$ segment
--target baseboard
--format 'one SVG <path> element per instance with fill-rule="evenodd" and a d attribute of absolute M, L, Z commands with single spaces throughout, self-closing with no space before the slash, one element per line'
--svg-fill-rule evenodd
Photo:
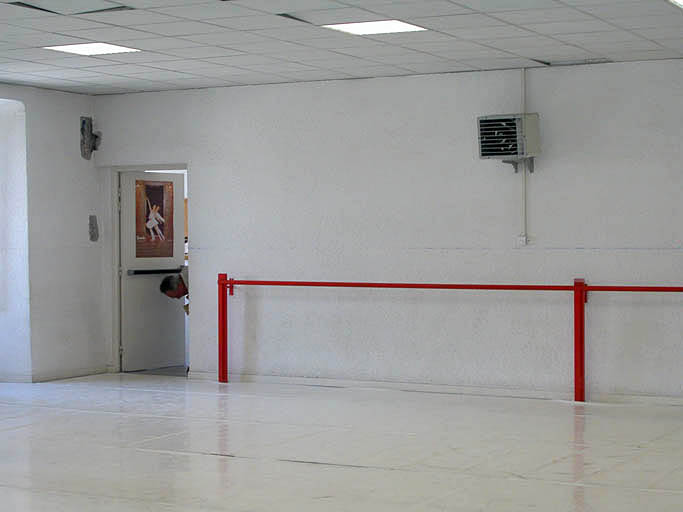
<path fill-rule="evenodd" d="M 32 375 L 28 374 L 0 373 L 0 382 L 11 383 L 28 383 L 32 382 Z"/>
<path fill-rule="evenodd" d="M 551 400 L 573 402 L 573 391 L 565 392 L 495 387 L 429 384 L 410 382 L 380 381 L 369 381 L 300 377 L 289 377 L 230 373 L 230 383 L 262 383 L 286 385 L 327 386 L 350 388 L 367 388 L 399 390 L 413 392 L 518 398 Z M 635 405 L 639 404 L 652 405 L 683 406 L 683 397 L 640 394 L 606 393 L 593 393 L 589 398 L 589 403 L 596 404 L 616 405 L 621 404 Z M 212 372 L 190 370 L 188 378 L 192 380 L 205 381 L 217 381 L 217 372 Z"/>
<path fill-rule="evenodd" d="M 107 373 L 107 367 L 98 367 L 94 368 L 75 369 L 53 372 L 48 372 L 34 373 L 32 377 L 32 382 L 42 382 L 67 379 L 100 374 Z"/>
<path fill-rule="evenodd" d="M 263 383 L 287 385 L 296 385 L 330 387 L 387 389 L 429 393 L 509 397 L 556 400 L 571 400 L 571 393 L 509 388 L 428 384 L 422 383 L 395 381 L 371 381 L 321 378 L 271 376 L 250 374 L 230 373 L 230 383 Z M 217 373 L 190 370 L 189 379 L 207 381 L 217 381 Z"/>

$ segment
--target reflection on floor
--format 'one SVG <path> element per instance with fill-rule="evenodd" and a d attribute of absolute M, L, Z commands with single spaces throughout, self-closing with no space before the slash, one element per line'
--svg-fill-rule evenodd
<path fill-rule="evenodd" d="M 186 377 L 187 373 L 187 370 L 185 366 L 170 366 L 172 367 L 157 368 L 159 369 L 144 370 L 133 372 L 129 372 L 139 375 L 154 375 L 163 376 L 182 377 Z"/>
<path fill-rule="evenodd" d="M 0 507 L 3 511 L 136 512 L 238 511 L 413 512 L 446 511 L 514 511 L 531 510 L 561 512 L 616 511 L 680 511 L 683 500 L 683 407 L 670 405 L 576 405 L 572 403 L 456 394 L 408 392 L 368 387 L 327 387 L 254 383 L 223 384 L 149 375 L 106 375 L 39 384 L 0 384 Z"/>

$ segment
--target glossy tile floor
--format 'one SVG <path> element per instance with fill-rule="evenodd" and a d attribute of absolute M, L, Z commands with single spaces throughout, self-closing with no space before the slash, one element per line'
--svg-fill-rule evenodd
<path fill-rule="evenodd" d="M 226 385 L 169 377 L 125 374 L 100 376 L 43 384 L 0 384 L 0 510 L 5 511 L 104 511 L 167 512 L 211 510 L 250 511 L 552 511 L 683 511 L 683 407 L 659 405 L 578 405 L 560 402 L 351 387 L 347 388 L 241 383 Z"/>

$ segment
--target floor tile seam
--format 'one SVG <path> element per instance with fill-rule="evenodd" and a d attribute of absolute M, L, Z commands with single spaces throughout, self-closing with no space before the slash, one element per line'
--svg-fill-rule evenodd
<path fill-rule="evenodd" d="M 91 493 L 60 490 L 42 487 L 28 486 L 19 486 L 0 482 L 0 488 L 24 491 L 32 493 L 36 493 L 66 497 L 76 497 L 106 499 L 131 503 L 149 504 L 155 506 L 159 505 L 166 506 L 170 508 L 177 508 L 181 506 L 188 506 L 182 503 L 154 499 L 156 500 L 131 498 L 119 495 L 105 494 L 95 494 Z M 201 511 L 207 511 L 224 512 L 226 509 L 222 507 L 218 508 L 202 504 Z"/>
<path fill-rule="evenodd" d="M 665 493 L 677 495 L 683 495 L 683 489 L 665 489 L 646 487 L 623 486 L 615 484 L 579 481 L 571 481 L 543 478 L 531 476 L 518 475 L 514 473 L 509 473 L 504 477 L 489 473 L 482 473 L 474 472 L 469 469 L 463 470 L 459 470 L 442 466 L 428 466 L 426 467 L 438 468 L 440 471 L 428 471 L 432 473 L 439 472 L 447 472 L 481 479 L 510 480 L 516 480 L 574 487 L 615 489 L 641 492 L 648 493 Z"/>
<path fill-rule="evenodd" d="M 110 411 L 90 409 L 69 408 L 46 405 L 32 405 L 26 407 L 59 411 L 96 414 L 126 416 L 138 418 L 170 419 L 200 421 L 219 423 L 232 423 L 273 425 L 298 426 L 311 426 L 325 428 L 338 428 L 334 425 L 318 424 L 286 423 L 238 419 L 226 419 L 204 416 L 188 416 L 156 415 L 116 411 Z M 340 427 L 346 429 L 350 429 L 354 427 Z"/>

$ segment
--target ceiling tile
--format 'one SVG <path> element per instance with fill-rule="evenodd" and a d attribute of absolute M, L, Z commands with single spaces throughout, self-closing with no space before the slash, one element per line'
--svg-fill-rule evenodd
<path fill-rule="evenodd" d="M 401 67 L 417 73 L 422 73 L 426 74 L 433 73 L 460 72 L 465 71 L 470 71 L 476 68 L 471 67 L 457 61 L 449 60 L 444 60 L 439 62 L 419 63 L 410 63 L 402 65 Z"/>
<path fill-rule="evenodd" d="M 288 78 L 274 74 L 258 73 L 251 73 L 247 74 L 243 74 L 230 77 L 230 80 L 238 84 L 250 85 L 271 84 L 284 83 L 290 81 Z"/>
<path fill-rule="evenodd" d="M 662 28 L 658 28 L 636 29 L 634 31 L 635 33 L 647 38 L 652 39 L 662 39 L 675 38 L 680 37 L 682 32 L 679 28 L 675 27 L 664 27 Z"/>
<path fill-rule="evenodd" d="M 288 73 L 300 71 L 311 70 L 313 67 L 293 62 L 286 62 L 282 61 L 277 63 L 259 64 L 254 64 L 243 67 L 252 71 L 272 73 L 278 74 L 282 72 L 288 72 Z"/>
<path fill-rule="evenodd" d="M 86 68 L 88 71 L 95 72 L 102 74 L 121 75 L 128 75 L 136 73 L 143 73 L 152 71 L 152 67 L 132 64 L 118 64 L 108 63 L 110 64 L 93 66 Z"/>
<path fill-rule="evenodd" d="M 90 11 L 120 7 L 120 5 L 115 3 L 104 0 L 22 0 L 27 4 L 61 14 L 72 14 Z"/>
<path fill-rule="evenodd" d="M 243 52 L 226 48 L 211 46 L 196 46 L 198 47 L 171 49 L 164 50 L 165 54 L 177 56 L 181 58 L 194 59 L 203 59 L 219 57 L 227 57 L 233 55 L 238 55 Z"/>
<path fill-rule="evenodd" d="M 237 30 L 251 30 L 281 28 L 295 28 L 301 26 L 302 22 L 271 14 L 262 14 L 256 15 L 222 18 L 215 18 L 210 20 L 211 23 L 217 25 Z"/>
<path fill-rule="evenodd" d="M 167 61 L 155 65 L 155 66 L 162 69 L 186 72 L 192 72 L 197 69 L 212 70 L 218 70 L 220 69 L 225 70 L 225 66 L 220 65 L 215 63 L 205 62 L 201 60 L 189 59 L 183 59 L 185 60 Z"/>
<path fill-rule="evenodd" d="M 36 71 L 30 73 L 40 76 L 44 76 L 52 78 L 57 78 L 72 79 L 77 80 L 88 77 L 92 77 L 100 74 L 92 70 L 72 69 L 52 69 L 54 70 Z"/>
<path fill-rule="evenodd" d="M 217 32 L 208 34 L 194 35 L 187 36 L 184 38 L 192 41 L 201 43 L 204 45 L 225 46 L 232 47 L 232 45 L 238 45 L 252 43 L 258 43 L 269 40 L 269 39 L 257 34 L 250 32 L 231 30 L 223 28 L 221 32 Z"/>
<path fill-rule="evenodd" d="M 84 19 L 66 16 L 51 16 L 49 17 L 34 19 L 22 19 L 10 21 L 14 25 L 24 27 L 28 27 L 32 29 L 51 32 L 62 32 L 68 30 L 80 30 L 100 28 L 108 28 L 107 25 Z"/>
<path fill-rule="evenodd" d="M 271 13 L 290 13 L 304 10 L 321 9 L 329 9 L 345 7 L 342 2 L 338 2 L 331 0 L 237 0 L 232 2 L 234 5 Z"/>
<path fill-rule="evenodd" d="M 556 40 L 544 36 L 534 35 L 530 35 L 532 36 L 508 38 L 484 39 L 479 41 L 481 44 L 509 51 L 515 51 L 527 49 L 541 49 L 564 48 L 569 46 Z"/>
<path fill-rule="evenodd" d="M 484 59 L 462 59 L 463 64 L 470 65 L 482 69 L 501 69 L 524 68 L 543 67 L 543 64 L 530 59 L 514 58 L 508 58 L 490 59 L 486 58 Z"/>
<path fill-rule="evenodd" d="M 259 13 L 241 6 L 237 5 L 237 2 L 214 2 L 212 3 L 205 3 L 187 6 L 180 6 L 164 8 L 154 8 L 154 12 L 160 13 L 176 17 L 194 20 L 211 20 L 215 18 L 222 18 L 238 16 L 247 16 Z"/>
<path fill-rule="evenodd" d="M 550 62 L 583 61 L 596 58 L 596 54 L 581 49 L 576 47 L 568 46 L 556 47 L 532 49 L 526 49 L 514 51 L 519 56 L 546 62 Z"/>
<path fill-rule="evenodd" d="M 19 40 L 23 37 L 27 37 L 35 35 L 39 35 L 43 33 L 43 32 L 29 28 L 6 24 L 0 24 L 0 33 L 3 41 L 8 41 Z"/>
<path fill-rule="evenodd" d="M 350 66 L 364 66 L 377 65 L 374 63 L 359 57 L 338 54 L 333 56 L 322 59 L 312 59 L 304 61 L 310 66 L 323 69 L 339 69 Z"/>
<path fill-rule="evenodd" d="M 654 42 L 642 39 L 642 40 L 614 43 L 606 42 L 584 43 L 580 45 L 590 51 L 603 53 L 608 52 L 620 52 L 649 51 L 660 50 L 663 48 Z"/>
<path fill-rule="evenodd" d="M 91 66 L 104 65 L 110 64 L 110 61 L 104 61 L 100 58 L 83 56 L 61 57 L 63 54 L 55 52 L 56 58 L 48 60 L 42 61 L 43 63 L 66 68 L 75 68 L 73 69 L 83 68 Z"/>
<path fill-rule="evenodd" d="M 617 61 L 643 61 L 669 59 L 683 59 L 683 54 L 680 53 L 673 50 L 661 49 L 662 50 L 648 51 L 641 51 L 608 53 L 604 54 L 611 59 Z"/>
<path fill-rule="evenodd" d="M 53 71 L 60 68 L 54 66 L 42 63 L 30 62 L 24 62 L 17 61 L 1 64 L 0 65 L 0 71 L 4 72 L 21 73 L 31 72 L 46 71 L 50 70 Z"/>
<path fill-rule="evenodd" d="M 143 63 L 159 62 L 171 60 L 178 60 L 178 57 L 155 52 L 151 52 L 143 51 L 145 52 L 125 53 L 105 55 L 101 56 L 102 60 L 105 60 L 113 62 L 126 63 Z"/>
<path fill-rule="evenodd" d="M 362 57 L 405 54 L 410 51 L 403 47 L 376 42 L 377 44 L 360 47 L 342 49 L 338 50 L 339 53 L 349 55 L 360 57 Z M 411 52 L 418 55 L 424 55 L 422 52 L 416 51 Z"/>
<path fill-rule="evenodd" d="M 246 53 L 263 54 L 288 54 L 291 52 L 305 47 L 298 44 L 275 40 L 269 40 L 265 39 L 259 42 L 236 44 L 233 48 Z"/>
<path fill-rule="evenodd" d="M 340 71 L 328 70 L 310 70 L 308 71 L 286 72 L 280 73 L 281 75 L 294 81 L 317 81 L 334 80 L 354 78 L 354 76 Z"/>
<path fill-rule="evenodd" d="M 412 32 L 370 35 L 366 37 L 369 39 L 386 42 L 392 44 L 406 44 L 420 42 L 431 42 L 448 41 L 454 39 L 451 35 L 443 33 L 431 31 L 420 31 L 418 32 Z"/>
<path fill-rule="evenodd" d="M 0 20 L 8 22 L 11 20 L 15 20 L 25 18 L 46 18 L 55 17 L 56 15 L 44 11 L 11 5 L 4 3 L 0 3 Z"/>
<path fill-rule="evenodd" d="M 341 68 L 340 71 L 350 74 L 356 77 L 373 78 L 377 77 L 402 76 L 412 74 L 409 70 L 393 66 L 371 65 L 370 66 L 348 67 Z"/>
<path fill-rule="evenodd" d="M 315 25 L 319 25 L 345 23 L 374 21 L 386 19 L 385 15 L 368 11 L 363 9 L 356 8 L 352 8 L 329 9 L 301 11 L 292 14 L 296 17 L 305 20 Z"/>
<path fill-rule="evenodd" d="M 446 59 L 432 54 L 428 54 L 414 51 L 410 53 L 397 54 L 391 55 L 369 56 L 365 59 L 380 63 L 401 66 L 404 64 L 408 64 L 437 62 L 441 62 Z"/>
<path fill-rule="evenodd" d="M 280 60 L 268 56 L 251 54 L 245 54 L 241 55 L 215 58 L 207 58 L 206 61 L 224 65 L 238 67 L 247 66 L 251 64 L 264 64 L 280 62 Z"/>
<path fill-rule="evenodd" d="M 210 24 L 194 21 L 177 21 L 179 22 L 153 24 L 136 26 L 136 29 L 154 34 L 168 36 L 185 36 L 199 34 L 206 34 L 225 31 L 225 28 Z"/>
<path fill-rule="evenodd" d="M 398 2 L 375 6 L 368 9 L 379 14 L 398 19 L 409 17 L 420 17 L 450 15 L 459 14 L 472 13 L 471 9 L 466 8 L 446 0 L 420 0 L 422 1 Z"/>
<path fill-rule="evenodd" d="M 236 84 L 235 83 L 222 78 L 214 77 L 196 77 L 194 78 L 187 78 L 172 80 L 168 82 L 170 84 L 180 86 L 180 88 L 199 88 L 224 87 Z"/>
<path fill-rule="evenodd" d="M 7 57 L 11 59 L 38 61 L 44 61 L 52 59 L 57 55 L 61 55 L 59 53 L 52 50 L 47 50 L 39 48 L 28 48 L 24 49 L 6 50 L 2 52 L 4 57 Z M 62 57 L 65 54 L 61 54 Z"/>
<path fill-rule="evenodd" d="M 163 50 L 203 46 L 202 44 L 181 38 L 167 37 L 153 37 L 148 39 L 143 39 L 127 40 L 126 44 L 134 48 L 142 50 Z"/>
<path fill-rule="evenodd" d="M 411 20 L 418 25 L 427 28 L 437 30 L 460 29 L 471 29 L 481 27 L 506 25 L 505 21 L 481 14 L 463 14 L 461 15 L 426 17 L 421 17 Z"/>
<path fill-rule="evenodd" d="M 33 48 L 84 43 L 89 41 L 78 38 L 59 34 L 53 34 L 45 32 L 14 39 L 10 42 L 17 48 Z"/>
<path fill-rule="evenodd" d="M 668 49 L 671 49 L 683 52 L 683 38 L 678 38 L 674 39 L 666 39 L 656 40 L 659 44 Z"/>
<path fill-rule="evenodd" d="M 533 32 L 511 25 L 504 25 L 500 26 L 493 26 L 470 29 L 456 29 L 448 30 L 449 33 L 459 38 L 466 40 L 478 40 L 504 38 L 521 37 L 534 36 Z"/>
<path fill-rule="evenodd" d="M 588 33 L 615 30 L 617 28 L 599 20 L 591 20 L 589 21 L 575 21 L 561 22 L 537 23 L 523 24 L 524 28 L 543 34 L 551 35 Z"/>
<path fill-rule="evenodd" d="M 76 18 L 83 21 L 87 20 L 123 26 L 132 26 L 159 23 L 167 23 L 181 21 L 178 18 L 158 13 L 141 10 L 131 10 L 127 11 L 122 11 L 95 13 L 80 15 Z"/>
<path fill-rule="evenodd" d="M 572 34 L 558 35 L 557 38 L 568 43 L 582 46 L 591 44 L 620 43 L 632 41 L 641 41 L 643 38 L 629 32 L 618 30 L 613 31 L 589 33 L 583 34 Z"/>
<path fill-rule="evenodd" d="M 320 60 L 332 58 L 341 54 L 327 50 L 315 48 L 305 47 L 302 46 L 301 49 L 295 50 L 288 50 L 285 52 L 280 52 L 276 51 L 268 55 L 279 60 L 306 63 L 311 60 Z"/>
<path fill-rule="evenodd" d="M 649 15 L 676 16 L 683 17 L 679 8 L 666 1 L 658 2 L 642 1 L 636 2 L 621 2 L 617 4 L 606 4 L 583 6 L 581 10 L 601 18 L 620 17 L 633 17 Z"/>
<path fill-rule="evenodd" d="M 126 6 L 132 7 L 138 9 L 143 9 L 166 8 L 176 6 L 184 6 L 207 3 L 207 0 L 125 0 L 120 3 L 125 3 Z"/>
<path fill-rule="evenodd" d="M 86 39 L 91 41 L 106 42 L 115 42 L 129 40 L 149 38 L 155 37 L 155 35 L 122 27 L 109 26 L 111 27 L 103 28 L 72 31 L 62 31 L 66 34 L 75 37 Z"/>
<path fill-rule="evenodd" d="M 129 75 L 134 78 L 148 79 L 153 80 L 160 81 L 178 79 L 186 78 L 190 78 L 193 76 L 189 73 L 184 73 L 176 71 L 166 70 L 153 70 L 143 73 L 137 73 Z"/>
<path fill-rule="evenodd" d="M 644 29 L 649 28 L 678 28 L 683 34 L 683 12 L 681 16 L 644 16 L 621 18 L 623 17 L 605 18 L 609 23 L 625 29 L 636 29 L 640 28 Z"/>
<path fill-rule="evenodd" d="M 273 28 L 253 31 L 254 33 L 266 37 L 289 41 L 304 41 L 312 39 L 325 38 L 329 36 L 330 29 L 322 28 L 310 25 L 300 24 L 299 26 L 287 28 Z"/>
<path fill-rule="evenodd" d="M 497 12 L 493 15 L 500 20 L 519 25 L 523 25 L 535 23 L 560 22 L 585 21 L 595 21 L 594 17 L 590 15 L 571 8 L 553 8 L 551 9 L 532 9 L 513 11 Z"/>
<path fill-rule="evenodd" d="M 560 3 L 553 0 L 461 0 L 459 3 L 478 11 L 487 12 L 504 11 L 549 8 L 555 8 L 566 7 Z"/>

